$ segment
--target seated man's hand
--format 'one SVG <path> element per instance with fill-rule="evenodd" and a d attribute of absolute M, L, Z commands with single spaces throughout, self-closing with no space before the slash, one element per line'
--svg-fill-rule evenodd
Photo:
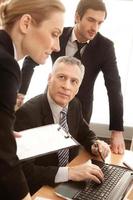
<path fill-rule="evenodd" d="M 99 151 L 100 153 L 104 159 L 105 158 L 108 156 L 108 155 L 110 151 L 110 149 L 109 145 L 105 142 L 101 140 L 96 140 L 96 143 L 93 144 L 91 148 L 91 151 L 93 155 L 99 156 Z"/>
<path fill-rule="evenodd" d="M 104 175 L 102 171 L 98 166 L 91 163 L 91 160 L 89 160 L 89 161 L 83 164 L 71 167 L 68 168 L 68 178 L 69 180 L 78 181 L 83 181 L 92 180 L 97 183 L 99 183 L 103 182 L 104 178 Z"/>
<path fill-rule="evenodd" d="M 123 132 L 117 131 L 112 131 L 111 138 L 111 149 L 113 153 L 118 154 L 123 154 L 125 149 L 125 144 L 123 134 Z"/>

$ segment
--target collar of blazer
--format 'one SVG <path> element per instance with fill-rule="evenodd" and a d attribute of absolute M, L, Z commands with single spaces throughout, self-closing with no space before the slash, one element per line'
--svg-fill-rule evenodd
<path fill-rule="evenodd" d="M 63 33 L 60 38 L 60 43 L 61 49 L 60 47 L 61 51 L 64 51 L 63 55 L 64 54 L 65 56 L 65 49 L 68 41 L 72 33 L 73 28 L 71 27 L 65 27 L 63 31 Z"/>
<path fill-rule="evenodd" d="M 10 54 L 14 57 L 14 50 L 12 41 L 10 37 L 6 31 L 2 30 L 0 30 L 0 45 L 3 46 L 4 49 Z"/>
<path fill-rule="evenodd" d="M 61 37 L 60 36 L 60 41 L 61 49 L 65 49 L 65 48 L 70 37 L 72 33 L 73 27 L 65 27 L 63 31 L 63 33 Z M 92 47 L 96 45 L 98 40 L 99 40 L 100 36 L 101 37 L 103 36 L 98 32 L 94 38 L 94 39 L 89 42 L 87 46 L 90 47 Z"/>

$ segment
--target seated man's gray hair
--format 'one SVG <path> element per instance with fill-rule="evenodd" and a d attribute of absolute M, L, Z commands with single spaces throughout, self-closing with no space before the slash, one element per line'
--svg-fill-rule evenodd
<path fill-rule="evenodd" d="M 62 56 L 58 58 L 57 58 L 55 62 L 54 61 L 53 70 L 54 72 L 54 68 L 58 65 L 57 64 L 61 63 L 65 63 L 71 65 L 77 65 L 79 68 L 81 72 L 81 78 L 83 79 L 85 71 L 85 67 L 84 66 L 79 59 L 76 58 L 71 56 Z"/>

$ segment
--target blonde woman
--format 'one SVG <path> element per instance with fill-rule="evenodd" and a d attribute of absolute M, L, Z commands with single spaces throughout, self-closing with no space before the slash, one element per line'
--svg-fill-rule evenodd
<path fill-rule="evenodd" d="M 13 125 L 14 117 L 14 108 L 16 101 L 16 96 L 19 86 L 21 79 L 21 75 L 19 67 L 17 61 L 27 55 L 34 59 L 34 61 L 40 64 L 43 64 L 50 54 L 54 51 L 58 51 L 60 47 L 59 46 L 59 37 L 62 33 L 64 21 L 64 13 L 65 9 L 60 0 L 22 0 L 10 0 L 0 4 L 0 14 L 3 30 L 0 30 L 0 199 L 6 200 L 10 199 L 14 200 L 18 200 L 22 199 L 26 200 L 30 200 L 31 198 L 26 180 L 20 165 L 19 160 L 16 154 L 16 144 L 12 129 Z"/>

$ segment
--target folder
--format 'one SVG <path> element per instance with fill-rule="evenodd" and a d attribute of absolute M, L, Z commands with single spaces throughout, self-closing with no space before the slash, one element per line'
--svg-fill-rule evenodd
<path fill-rule="evenodd" d="M 60 126 L 59 124 L 49 124 L 51 125 L 47 125 L 35 128 L 29 129 L 19 132 L 21 135 L 21 137 L 20 138 L 16 138 L 17 148 L 17 154 L 20 160 L 30 159 L 36 157 L 51 153 L 52 153 L 64 148 L 71 147 L 79 145 L 79 144 L 70 134 L 65 132 Z"/>

